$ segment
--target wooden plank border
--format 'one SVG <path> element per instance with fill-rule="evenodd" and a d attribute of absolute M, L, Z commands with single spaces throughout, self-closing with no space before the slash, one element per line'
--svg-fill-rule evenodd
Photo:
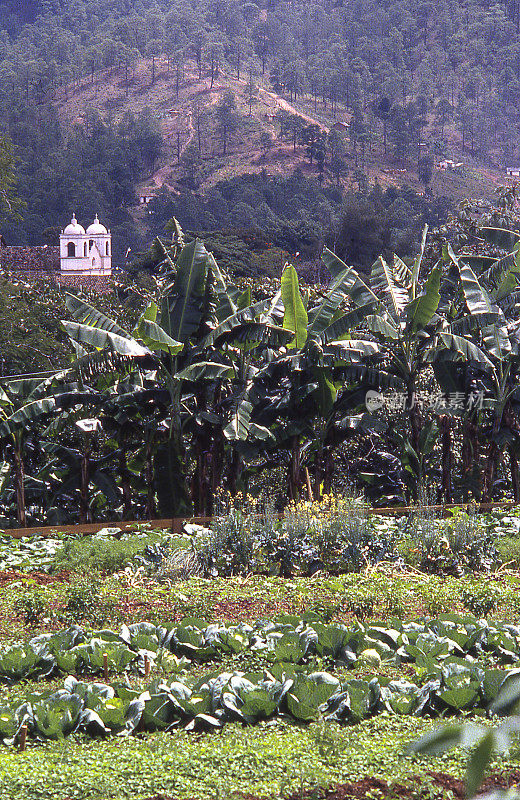
<path fill-rule="evenodd" d="M 17 528 L 5 529 L 0 532 L 18 539 L 38 535 L 48 538 L 52 537 L 59 533 L 63 534 L 80 533 L 84 535 L 92 535 L 104 528 L 111 527 L 127 530 L 135 529 L 143 525 L 148 525 L 156 529 L 169 529 L 174 533 L 181 534 L 185 523 L 193 523 L 203 525 L 209 525 L 214 517 L 202 516 L 161 519 L 125 521 L 109 521 L 86 524 L 43 526 L 37 526 L 29 528 Z M 428 506 L 429 509 L 443 516 L 449 516 L 450 510 L 476 508 L 479 512 L 493 511 L 494 509 L 513 510 L 520 507 L 520 505 L 511 501 L 503 501 L 495 503 L 479 503 L 449 504 Z M 406 507 L 368 508 L 368 514 L 378 516 L 403 516 L 417 511 L 418 506 L 409 506 Z"/>
<path fill-rule="evenodd" d="M 28 528 L 18 528 L 0 529 L 1 535 L 9 535 L 14 538 L 19 539 L 38 535 L 49 539 L 59 534 L 82 534 L 86 536 L 95 534 L 105 528 L 118 528 L 122 530 L 132 530 L 144 525 L 148 525 L 155 529 L 169 529 L 174 533 L 181 534 L 185 522 L 192 522 L 203 525 L 212 521 L 213 517 L 181 517 L 177 518 L 124 521 L 109 521 L 84 524 L 41 526 L 36 526 Z"/>

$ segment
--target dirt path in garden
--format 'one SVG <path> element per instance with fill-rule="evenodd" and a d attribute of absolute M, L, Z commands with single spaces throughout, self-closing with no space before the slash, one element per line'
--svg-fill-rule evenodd
<path fill-rule="evenodd" d="M 54 583 L 65 582 L 69 582 L 70 578 L 70 572 L 62 571 L 53 575 L 43 572 L 33 571 L 35 572 L 20 572 L 13 570 L 7 570 L 5 571 L 0 571 L 0 587 L 23 580 L 30 580 L 40 585 L 48 585 Z"/>
<path fill-rule="evenodd" d="M 374 777 L 367 777 L 356 781 L 348 782 L 327 788 L 319 789 L 313 788 L 303 792 L 299 791 L 287 796 L 287 800 L 372 800 L 376 796 L 381 800 L 395 800 L 399 798 L 406 800 L 419 797 L 425 786 L 425 776 L 410 776 L 407 785 L 397 783 L 391 784 L 384 780 Z M 429 771 L 426 776 L 433 787 L 442 791 L 442 797 L 450 797 L 456 800 L 464 800 L 465 796 L 464 782 L 444 773 Z M 520 783 L 520 770 L 499 772 L 489 775 L 485 780 L 479 794 L 495 789 L 503 789 L 516 788 Z M 246 793 L 237 792 L 232 795 L 243 800 L 271 800 L 263 796 L 257 796 Z M 170 796 L 160 794 L 146 800 L 173 800 Z M 203 800 L 200 798 L 190 797 L 183 800 Z"/>
<path fill-rule="evenodd" d="M 379 800 L 394 800 L 394 798 L 405 798 L 409 799 L 418 797 L 425 784 L 425 776 L 411 776 L 407 785 L 399 784 L 389 784 L 385 781 L 374 777 L 369 777 L 356 781 L 343 784 L 323 790 L 318 796 L 320 800 L 370 800 L 377 793 Z M 441 789 L 443 793 L 447 793 L 456 800 L 462 800 L 466 797 L 464 781 L 444 773 L 429 771 L 427 775 L 434 787 Z M 479 794 L 495 789 L 505 789 L 516 787 L 520 782 L 520 770 L 492 774 L 485 780 Z M 310 790 L 302 795 L 301 791 L 289 796 L 288 800 L 314 800 L 316 793 Z"/>

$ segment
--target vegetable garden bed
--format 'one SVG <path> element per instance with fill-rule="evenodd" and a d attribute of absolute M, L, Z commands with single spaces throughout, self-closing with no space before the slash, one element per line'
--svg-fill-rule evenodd
<path fill-rule="evenodd" d="M 379 562 L 350 574 L 296 574 L 291 578 L 253 574 L 163 580 L 152 565 L 143 573 L 102 567 L 169 543 L 173 553 L 192 546 L 194 531 L 182 538 L 144 527 L 135 533 L 61 536 L 53 540 L 28 539 L 0 546 L 0 560 L 12 557 L 18 568 L 6 570 L 1 602 L 0 687 L 0 736 L 7 747 L 0 749 L 0 800 L 17 797 L 27 800 L 124 800 L 228 798 L 240 793 L 253 798 L 358 798 L 384 800 L 392 798 L 460 798 L 466 753 L 459 750 L 427 761 L 405 753 L 405 747 L 445 718 L 472 718 L 486 725 L 512 709 L 495 703 L 498 692 L 515 682 L 520 651 L 520 574 L 511 568 L 483 574 L 432 575 L 402 563 Z M 482 516 L 482 530 L 497 542 L 515 542 L 520 532 L 520 520 L 513 514 Z M 516 767 L 514 753 L 493 763 L 491 785 L 512 785 Z M 375 523 L 375 536 L 400 530 L 398 520 Z M 28 727 L 27 752 L 18 752 L 21 725 Z M 80 564 L 91 564 L 82 578 Z M 67 558 L 68 570 L 58 572 Z"/>

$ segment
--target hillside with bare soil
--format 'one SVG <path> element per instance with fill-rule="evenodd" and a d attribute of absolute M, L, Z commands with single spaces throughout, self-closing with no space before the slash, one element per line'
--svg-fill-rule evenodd
<path fill-rule="evenodd" d="M 55 102 L 63 127 L 88 126 L 92 111 L 116 123 L 130 113 L 137 114 L 147 107 L 158 121 L 163 141 L 162 152 L 152 171 L 142 176 L 136 192 L 142 197 L 151 197 L 163 188 L 175 193 L 184 185 L 187 168 L 184 158 L 191 144 L 195 147 L 197 159 L 197 190 L 203 193 L 220 181 L 244 174 L 265 172 L 274 176 L 285 176 L 298 169 L 308 177 L 320 177 L 316 163 L 311 164 L 305 147 L 281 138 L 278 115 L 281 110 L 290 115 L 299 115 L 307 125 L 316 125 L 325 135 L 334 128 L 345 140 L 345 165 L 341 175 L 334 175 L 326 157 L 321 181 L 337 183 L 343 188 L 357 187 L 364 174 L 370 183 L 378 182 L 383 190 L 393 185 L 408 185 L 418 192 L 425 191 L 417 173 L 417 153 L 411 153 L 399 162 L 389 152 L 385 157 L 381 131 L 373 119 L 373 129 L 363 152 L 349 141 L 350 111 L 338 103 L 333 107 L 300 95 L 297 100 L 281 96 L 258 77 L 251 80 L 244 72 L 239 78 L 228 70 L 222 71 L 212 79 L 203 72 L 200 78 L 195 64 L 187 61 L 181 76 L 165 61 L 144 59 L 138 62 L 131 73 L 115 68 L 98 72 L 89 78 L 61 89 L 56 93 Z M 463 150 L 456 130 L 447 126 L 444 132 L 448 145 L 447 157 L 463 165 L 455 169 L 438 167 L 441 157 L 436 158 L 430 188 L 432 194 L 458 200 L 468 196 L 491 197 L 497 186 L 505 182 L 503 171 L 496 165 L 483 164 Z M 215 111 L 227 91 L 234 95 L 239 123 L 224 152 L 216 128 Z M 435 133 L 434 122 L 430 118 L 423 135 L 433 137 Z M 134 214 L 137 221 L 143 218 L 144 208 L 137 207 Z"/>

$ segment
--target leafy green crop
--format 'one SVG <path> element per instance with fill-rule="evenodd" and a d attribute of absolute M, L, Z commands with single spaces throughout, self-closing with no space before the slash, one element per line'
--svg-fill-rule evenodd
<path fill-rule="evenodd" d="M 225 627 L 188 618 L 172 628 L 143 623 L 123 627 L 119 633 L 104 629 L 89 636 L 77 626 L 66 631 L 34 637 L 26 646 L 13 646 L 0 655 L 0 667 L 5 680 L 12 681 L 67 669 L 102 674 L 106 657 L 110 670 L 120 674 L 131 667 L 143 673 L 145 658 L 159 666 L 164 662 L 167 672 L 181 672 L 184 654 L 201 662 L 250 650 L 264 655 L 270 667 L 261 672 L 216 672 L 200 677 L 157 678 L 144 690 L 135 690 L 121 684 L 84 683 L 70 676 L 59 691 L 30 694 L 19 705 L 0 708 L 0 739 L 10 744 L 24 721 L 33 737 L 57 739 L 79 730 L 93 736 L 126 735 L 140 727 L 150 732 L 180 726 L 192 729 L 218 728 L 231 720 L 251 724 L 282 714 L 304 723 L 319 719 L 355 724 L 385 710 L 399 715 L 442 716 L 475 710 L 512 713 L 520 696 L 510 688 L 518 684 L 520 669 L 489 669 L 489 660 L 515 664 L 520 650 L 520 626 L 503 623 L 494 625 L 470 616 L 446 615 L 436 620 L 421 619 L 405 623 L 395 620 L 389 628 L 359 623 L 349 629 L 341 625 L 326 625 L 313 619 L 284 615 L 275 620 Z M 414 663 L 419 681 L 394 680 L 380 673 L 368 680 L 353 678 L 343 681 L 325 671 L 316 671 L 315 657 L 327 658 L 344 667 L 363 662 L 367 650 L 375 654 L 374 665 Z M 507 688 L 513 700 L 506 709 L 495 701 Z"/>
<path fill-rule="evenodd" d="M 147 731 L 168 730 L 180 726 L 192 730 L 221 728 L 226 723 L 236 721 L 251 725 L 277 715 L 288 716 L 300 722 L 310 722 L 317 719 L 342 723 L 357 723 L 385 710 L 401 715 L 428 716 L 445 716 L 448 712 L 479 708 L 498 712 L 496 696 L 510 686 L 518 686 L 519 670 L 503 670 L 501 683 L 495 681 L 491 706 L 488 701 L 490 684 L 486 670 L 447 661 L 437 669 L 436 676 L 421 687 L 405 681 L 392 681 L 383 677 L 375 677 L 368 681 L 354 678 L 343 682 L 326 672 L 294 672 L 290 665 L 278 665 L 273 672 L 257 673 L 227 672 L 215 673 L 196 680 L 190 679 L 167 682 L 157 678 L 145 691 L 130 690 L 126 685 L 83 683 L 69 676 L 61 690 L 32 695 L 18 707 L 5 707 L 0 710 L 0 739 L 7 744 L 13 743 L 23 722 L 31 735 L 38 739 L 57 739 L 79 730 L 91 736 L 128 735 L 140 727 Z M 516 689 L 515 704 L 520 693 Z"/>
<path fill-rule="evenodd" d="M 404 623 L 396 619 L 387 628 L 358 622 L 349 628 L 340 624 L 326 625 L 309 614 L 302 618 L 283 614 L 275 620 L 263 620 L 252 625 L 244 623 L 230 626 L 209 624 L 190 616 L 173 626 L 156 626 L 148 622 L 122 626 L 121 631 L 99 630 L 88 634 L 78 626 L 54 633 L 37 636 L 24 645 L 15 645 L 0 650 L 0 679 L 10 683 L 26 678 L 37 678 L 67 672 L 102 674 L 107 663 L 109 672 L 119 674 L 131 669 L 143 674 L 145 658 L 167 673 L 179 672 L 188 661 L 204 662 L 248 652 L 262 656 L 268 663 L 289 665 L 308 664 L 316 657 L 326 658 L 341 666 L 349 667 L 365 661 L 367 651 L 372 652 L 374 662 L 392 664 L 415 663 L 419 675 L 435 677 L 441 666 L 451 665 L 450 679 L 445 688 L 444 701 L 455 708 L 470 708 L 477 699 L 476 685 L 483 679 L 474 663 L 477 658 L 494 659 L 505 664 L 514 664 L 520 654 L 520 626 L 506 623 L 489 623 L 471 616 L 445 615 L 433 620 L 421 619 Z M 463 684 L 467 697 L 462 702 L 459 690 Z"/>

